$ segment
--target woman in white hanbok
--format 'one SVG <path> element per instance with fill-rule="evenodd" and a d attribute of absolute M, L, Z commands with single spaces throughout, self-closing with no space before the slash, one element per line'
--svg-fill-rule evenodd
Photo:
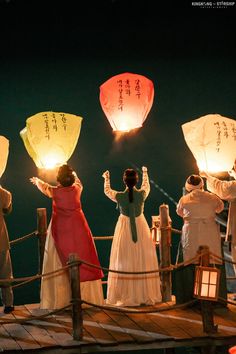
<path fill-rule="evenodd" d="M 118 271 L 135 272 L 142 272 L 158 270 L 158 261 L 156 251 L 156 247 L 150 235 L 150 229 L 143 213 L 144 209 L 144 202 L 148 195 L 150 190 L 147 168 L 143 166 L 143 178 L 141 188 L 137 189 L 135 186 L 138 181 L 138 175 L 136 171 L 132 169 L 127 169 L 124 173 L 123 180 L 126 186 L 125 191 L 119 192 L 111 189 L 110 184 L 110 176 L 109 171 L 104 172 L 104 192 L 106 196 L 116 203 L 120 211 L 120 215 L 116 225 L 111 249 L 109 269 Z M 153 305 L 161 301 L 160 277 L 159 272 L 155 272 L 147 274 L 126 274 L 109 272 L 108 278 L 106 303 L 117 306 L 130 306 Z"/>

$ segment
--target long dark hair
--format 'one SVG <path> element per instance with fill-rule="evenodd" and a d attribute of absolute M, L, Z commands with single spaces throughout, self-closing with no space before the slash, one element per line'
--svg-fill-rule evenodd
<path fill-rule="evenodd" d="M 126 169 L 124 172 L 123 176 L 123 180 L 127 187 L 128 187 L 129 191 L 129 202 L 132 203 L 133 201 L 133 187 L 137 184 L 138 180 L 138 175 L 136 171 L 132 169 Z"/>
<path fill-rule="evenodd" d="M 64 164 L 65 165 L 60 166 L 57 176 L 57 180 L 63 187 L 67 187 L 72 185 L 75 181 L 75 177 L 73 173 L 73 169 L 68 165 Z"/>

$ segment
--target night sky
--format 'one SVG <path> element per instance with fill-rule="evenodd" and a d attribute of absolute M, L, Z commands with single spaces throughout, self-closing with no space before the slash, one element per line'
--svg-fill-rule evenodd
<path fill-rule="evenodd" d="M 175 214 L 175 202 L 182 196 L 182 188 L 188 175 L 197 172 L 196 163 L 183 138 L 181 124 L 210 113 L 217 113 L 230 118 L 236 117 L 236 37 L 235 22 L 236 6 L 222 8 L 216 6 L 196 6 L 190 1 L 136 1 L 126 0 L 68 1 L 0 0 L 0 133 L 10 140 L 10 149 L 7 167 L 0 184 L 13 193 L 13 212 L 6 219 L 11 240 L 32 232 L 36 229 L 36 208 L 46 206 L 49 220 L 51 211 L 51 201 L 29 183 L 30 176 L 39 176 L 38 170 L 24 148 L 19 132 L 24 128 L 27 117 L 42 111 L 66 112 L 83 116 L 81 132 L 77 147 L 68 163 L 76 170 L 84 185 L 82 206 L 94 236 L 112 235 L 118 215 L 115 205 L 103 193 L 103 171 L 110 169 L 112 188 L 123 189 L 122 174 L 127 167 L 148 167 L 151 183 L 151 192 L 145 207 L 145 215 L 151 227 L 151 215 L 159 215 L 159 206 L 163 203 L 169 204 L 173 227 L 180 229 L 183 221 Z M 117 145 L 109 123 L 101 108 L 99 100 L 99 86 L 111 77 L 124 72 L 132 72 L 146 76 L 153 81 L 155 89 L 154 104 L 143 127 L 134 134 L 128 135 Z M 15 277 L 32 275 L 38 272 L 37 239 L 31 239 L 12 247 L 12 258 Z M 38 284 L 31 285 L 14 291 L 17 303 L 38 302 Z M 110 241 L 98 241 L 97 246 L 102 266 L 108 266 Z M 172 254 L 174 258 L 178 236 L 174 235 Z"/>

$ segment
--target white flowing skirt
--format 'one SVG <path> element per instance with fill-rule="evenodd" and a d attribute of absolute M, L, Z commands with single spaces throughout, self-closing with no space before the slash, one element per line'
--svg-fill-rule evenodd
<path fill-rule="evenodd" d="M 109 269 L 114 270 L 134 272 L 145 271 L 158 270 L 158 261 L 156 251 L 156 247 L 151 238 L 150 234 L 150 230 L 146 220 L 143 214 L 135 219 L 138 239 L 135 244 L 132 240 L 129 217 L 125 216 L 121 214 L 118 219 L 115 230 L 112 245 L 110 259 Z M 152 305 L 161 301 L 160 277 L 158 272 L 141 275 L 128 275 L 109 272 L 108 278 L 106 303 L 118 306 L 129 306 Z"/>
<path fill-rule="evenodd" d="M 68 270 L 64 270 L 51 275 L 47 277 L 42 277 L 41 285 L 40 300 L 40 309 L 58 309 L 66 306 L 70 304 L 71 298 L 71 290 L 68 273 Z M 46 274 L 62 268 L 61 262 L 57 252 L 51 232 L 51 225 L 49 225 L 47 239 L 46 238 L 44 257 L 42 274 Z M 103 294 L 102 283 L 100 279 L 99 280 L 82 282 L 80 283 L 81 293 L 81 299 L 90 302 L 94 304 L 103 305 L 104 303 L 104 298 Z"/>

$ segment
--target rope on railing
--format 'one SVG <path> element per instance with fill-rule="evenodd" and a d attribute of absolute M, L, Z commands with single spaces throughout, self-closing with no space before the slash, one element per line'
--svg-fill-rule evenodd
<path fill-rule="evenodd" d="M 171 231 L 178 234 L 182 234 L 182 231 L 174 228 L 171 228 Z"/>
<path fill-rule="evenodd" d="M 114 236 L 93 236 L 93 239 L 96 240 L 112 240 Z"/>
<path fill-rule="evenodd" d="M 175 265 L 171 265 L 167 267 L 157 269 L 148 271 L 140 271 L 134 272 L 117 270 L 111 269 L 104 267 L 99 266 L 80 259 L 79 261 L 74 262 L 69 265 L 64 266 L 56 270 L 46 273 L 42 274 L 38 274 L 31 276 L 26 277 L 14 278 L 0 279 L 0 285 L 3 284 L 3 287 L 7 282 L 8 286 L 13 283 L 22 282 L 12 287 L 18 287 L 25 284 L 43 277 L 48 277 L 59 273 L 75 265 L 84 264 L 93 268 L 96 268 L 108 272 L 131 275 L 130 274 L 136 275 L 140 275 L 172 271 L 190 264 L 196 263 L 199 259 L 201 257 L 205 254 L 209 253 L 212 258 L 215 258 L 220 260 L 224 260 L 224 258 L 220 257 L 215 254 L 211 252 L 204 252 L 186 261 L 184 261 Z M 236 262 L 225 260 L 231 263 L 236 264 Z"/>
<path fill-rule="evenodd" d="M 32 276 L 16 278 L 12 278 L 0 279 L 0 286 L 1 284 L 5 284 L 7 283 L 9 287 L 9 283 L 20 282 L 22 282 L 22 286 L 25 283 L 36 280 L 43 277 L 47 277 L 57 274 L 55 273 L 59 273 L 71 267 L 69 264 L 58 269 L 47 273 L 41 274 L 37 274 Z"/>
<path fill-rule="evenodd" d="M 36 231 L 31 232 L 33 233 L 28 234 L 17 239 L 12 240 L 10 241 L 10 245 L 13 245 L 19 242 L 25 241 L 27 239 L 33 236 L 37 236 L 38 234 L 38 232 Z"/>
<path fill-rule="evenodd" d="M 229 260 L 223 257 L 221 257 L 211 252 L 209 252 L 213 259 L 214 259 L 214 258 L 228 263 L 235 264 L 236 264 L 236 262 Z"/>
<path fill-rule="evenodd" d="M 73 299 L 70 304 L 63 307 L 41 315 L 35 316 L 31 316 L 24 319 L 12 319 L 4 320 L 4 318 L 0 318 L 0 324 L 15 323 L 24 323 L 29 321 L 42 319 L 49 316 L 56 314 L 65 310 L 69 308 L 74 304 L 80 302 L 80 303 L 99 308 L 119 312 L 130 313 L 134 313 L 138 314 L 143 313 L 151 313 L 167 311 L 169 310 L 182 308 L 194 305 L 198 300 L 194 299 L 188 302 L 181 304 L 169 305 L 167 302 L 165 305 L 158 308 L 141 309 L 133 308 L 119 307 L 108 305 L 101 305 L 95 304 L 81 299 Z M 59 269 L 54 271 L 39 275 L 34 276 L 15 279 L 0 279 L 0 283 L 2 282 L 6 283 L 8 281 L 18 281 L 24 279 L 24 283 L 33 280 L 37 279 L 41 277 L 47 277 L 58 273 L 76 265 L 83 264 L 96 268 L 104 269 L 108 269 L 106 268 L 99 267 L 83 260 L 80 260 L 75 262 L 71 262 L 70 264 Z M 190 258 L 187 262 L 183 262 L 177 265 L 172 267 L 168 267 L 168 270 L 172 270 L 179 267 L 184 265 L 189 264 L 203 256 L 203 253 L 202 253 L 191 259 Z M 157 270 L 144 272 L 126 272 L 122 271 L 108 270 L 116 273 L 129 274 L 140 274 L 151 273 L 159 271 L 166 271 L 167 268 Z M 236 306 L 236 302 L 235 302 L 221 298 L 218 298 L 220 302 L 224 304 L 228 303 L 232 305 Z M 221 258 L 210 252 L 203 252 L 205 253 L 209 253 L 217 258 Z"/>
<path fill-rule="evenodd" d="M 8 285 L 13 283 L 22 282 L 22 285 L 31 281 L 33 281 L 43 277 L 48 277 L 59 273 L 65 270 L 74 266 L 75 265 L 84 264 L 90 266 L 90 267 L 99 269 L 105 271 L 122 274 L 128 274 L 139 275 L 157 273 L 169 271 L 173 271 L 173 270 L 183 266 L 186 265 L 192 264 L 193 262 L 198 260 L 204 253 L 200 254 L 202 255 L 198 255 L 192 258 L 187 261 L 180 263 L 176 265 L 172 265 L 169 267 L 161 268 L 153 270 L 147 271 L 143 271 L 133 272 L 127 271 L 113 270 L 108 268 L 95 265 L 86 261 L 80 259 L 79 261 L 73 262 L 56 270 L 46 273 L 41 274 L 37 274 L 32 276 L 16 278 L 12 278 L 0 279 L 0 285 L 3 284 L 3 285 L 7 283 Z"/>

